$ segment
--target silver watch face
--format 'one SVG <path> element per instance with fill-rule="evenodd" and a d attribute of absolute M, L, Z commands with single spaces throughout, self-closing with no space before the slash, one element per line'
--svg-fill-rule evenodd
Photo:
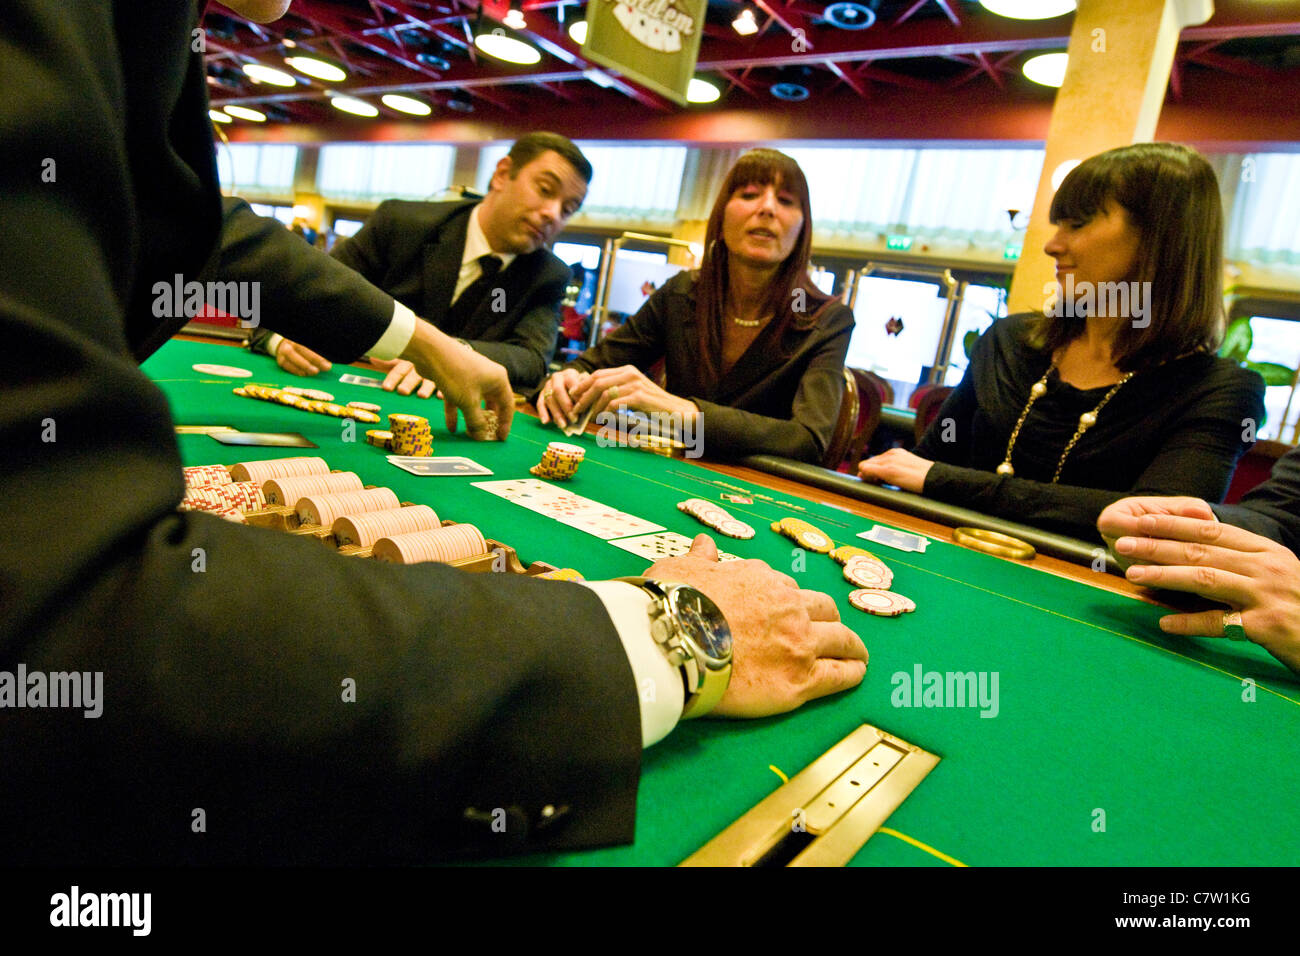
<path fill-rule="evenodd" d="M 676 621 L 683 636 L 688 638 L 710 658 L 716 661 L 725 662 L 730 660 L 732 649 L 732 634 L 724 617 L 714 602 L 695 588 L 685 586 L 675 589 L 673 601 Z"/>

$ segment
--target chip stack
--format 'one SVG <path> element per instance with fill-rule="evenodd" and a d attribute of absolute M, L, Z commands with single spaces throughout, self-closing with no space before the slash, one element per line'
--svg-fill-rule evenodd
<path fill-rule="evenodd" d="M 388 450 L 392 448 L 393 435 L 392 431 L 373 429 L 366 432 L 366 440 L 368 444 Z"/>
<path fill-rule="evenodd" d="M 433 451 L 432 434 L 429 422 L 426 418 L 412 415 L 394 413 L 389 415 L 389 422 L 391 434 L 390 447 L 395 454 L 405 456 L 426 457 L 431 456 Z"/>
<path fill-rule="evenodd" d="M 550 442 L 547 447 L 539 464 L 531 468 L 529 472 L 538 477 L 556 480 L 566 480 L 575 474 L 585 455 L 585 451 L 581 446 L 559 442 Z"/>
<path fill-rule="evenodd" d="M 232 480 L 229 470 L 223 465 L 188 466 L 182 469 L 187 489 L 230 484 Z"/>
<path fill-rule="evenodd" d="M 260 487 L 252 482 L 236 482 L 223 485 L 188 489 L 180 510 L 210 510 L 233 507 L 241 513 L 259 510 L 267 505 Z"/>

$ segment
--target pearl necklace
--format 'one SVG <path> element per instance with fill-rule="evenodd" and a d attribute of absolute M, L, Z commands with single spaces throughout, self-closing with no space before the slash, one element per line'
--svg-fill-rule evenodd
<path fill-rule="evenodd" d="M 1130 380 L 1135 373 L 1130 370 L 1107 393 L 1093 410 L 1082 414 L 1076 429 L 1061 455 L 1051 482 L 1057 483 L 1068 455 L 1084 433 L 1096 423 L 1098 414 L 1124 384 Z M 1011 434 L 1004 460 L 996 469 L 997 474 L 1010 477 L 1015 473 L 1011 460 L 1014 447 L 1021 429 L 1034 403 L 1046 393 L 1048 377 L 1057 367 L 1054 361 L 1046 373 L 1031 388 L 1029 398 Z"/>
<path fill-rule="evenodd" d="M 732 320 L 736 325 L 747 328 L 752 328 L 760 326 L 764 322 L 764 318 L 754 319 L 751 320 L 743 319 L 737 316 L 733 316 Z"/>

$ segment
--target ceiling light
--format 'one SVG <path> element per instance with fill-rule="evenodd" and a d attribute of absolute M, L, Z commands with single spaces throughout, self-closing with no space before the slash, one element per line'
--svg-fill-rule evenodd
<path fill-rule="evenodd" d="M 876 22 L 876 12 L 870 7 L 852 0 L 842 0 L 842 2 L 832 3 L 825 8 L 823 15 L 827 22 L 838 28 L 848 30 L 861 30 L 869 28 Z"/>
<path fill-rule="evenodd" d="M 745 7 L 737 17 L 732 22 L 733 29 L 739 34 L 743 36 L 748 36 L 758 31 L 758 26 L 751 8 Z"/>
<path fill-rule="evenodd" d="M 525 29 L 527 25 L 523 12 L 516 7 L 512 7 L 506 15 L 503 21 L 506 26 L 512 29 L 519 30 Z"/>
<path fill-rule="evenodd" d="M 210 109 L 209 112 L 210 119 L 217 123 L 227 124 L 233 121 L 231 116 L 216 109 Z"/>
<path fill-rule="evenodd" d="M 507 62 L 525 65 L 537 64 L 541 58 L 541 53 L 536 48 L 525 42 L 510 36 L 499 28 L 489 32 L 476 33 L 474 40 L 475 45 L 482 53 Z"/>
<path fill-rule="evenodd" d="M 266 119 L 266 115 L 256 110 L 236 105 L 224 106 L 224 111 L 228 114 L 235 117 L 255 122 L 264 122 Z"/>
<path fill-rule="evenodd" d="M 579 20 L 571 24 L 568 30 L 569 36 L 577 45 L 581 46 L 585 44 L 587 33 L 588 25 L 586 20 Z"/>
<path fill-rule="evenodd" d="M 773 84 L 770 88 L 770 93 L 777 98 L 788 101 L 802 101 L 809 97 L 809 90 L 803 85 L 787 82 Z"/>
<path fill-rule="evenodd" d="M 337 109 L 352 114 L 365 117 L 374 117 L 379 115 L 378 109 L 369 103 L 352 97 L 342 96 L 332 96 L 329 101 Z"/>
<path fill-rule="evenodd" d="M 320 80 L 331 82 L 339 82 L 347 78 L 347 72 L 336 65 L 314 57 L 303 55 L 295 55 L 285 58 L 286 64 L 297 71 Z"/>
<path fill-rule="evenodd" d="M 1038 20 L 1058 17 L 1076 10 L 1076 0 L 979 0 L 980 4 L 991 13 L 1008 18 L 1023 20 Z"/>
<path fill-rule="evenodd" d="M 1047 86 L 1058 88 L 1062 85 L 1068 62 L 1068 54 L 1064 52 L 1037 55 L 1027 61 L 1022 68 L 1023 74 L 1032 81 Z"/>
<path fill-rule="evenodd" d="M 256 63 L 243 64 L 242 70 L 245 74 L 255 81 L 282 87 L 293 87 L 297 82 L 291 75 L 279 70 Z"/>
<path fill-rule="evenodd" d="M 714 102 L 720 97 L 720 91 L 717 86 L 706 80 L 697 77 L 691 79 L 688 85 L 687 98 L 688 102 L 700 104 Z"/>
<path fill-rule="evenodd" d="M 421 100 L 397 94 L 385 94 L 380 101 L 386 106 L 394 110 L 413 115 L 425 116 L 430 115 L 432 109 L 429 104 Z"/>

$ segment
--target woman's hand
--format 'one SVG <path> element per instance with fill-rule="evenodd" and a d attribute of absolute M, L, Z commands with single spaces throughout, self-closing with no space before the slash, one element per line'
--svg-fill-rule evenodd
<path fill-rule="evenodd" d="M 923 490 L 926 476 L 934 463 L 902 449 L 895 448 L 860 462 L 858 468 L 859 478 L 873 482 L 894 485 L 906 491 L 921 494 Z"/>
<path fill-rule="evenodd" d="M 540 423 L 546 424 L 554 420 L 559 427 L 566 428 L 573 419 L 574 400 L 572 396 L 572 390 L 587 374 L 571 368 L 567 368 L 554 373 L 546 383 L 538 397 L 537 406 Z"/>
<path fill-rule="evenodd" d="M 580 419 L 590 408 L 592 418 L 608 408 L 628 408 L 639 412 L 678 414 L 685 420 L 693 420 L 700 410 L 693 402 L 670 393 L 657 385 L 634 366 L 626 365 L 621 367 L 602 369 L 584 377 L 569 389 L 569 396 L 574 403 L 570 419 Z"/>

